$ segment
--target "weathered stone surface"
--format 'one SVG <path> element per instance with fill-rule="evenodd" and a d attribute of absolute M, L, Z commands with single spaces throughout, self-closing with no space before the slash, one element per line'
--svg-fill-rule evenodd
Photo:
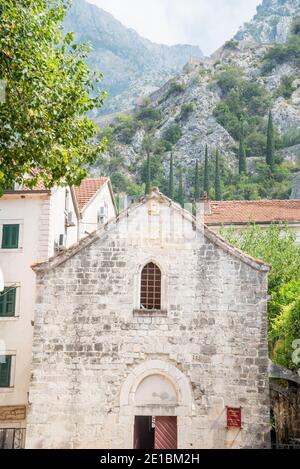
<path fill-rule="evenodd" d="M 266 306 L 267 302 L 267 267 L 239 254 L 199 228 L 195 230 L 188 214 L 164 199 L 154 196 L 134 208 L 93 238 L 84 242 L 81 247 L 44 266 L 37 272 L 38 302 L 36 311 L 33 362 L 33 375 L 30 392 L 31 407 L 28 420 L 27 447 L 76 448 L 132 448 L 134 415 L 177 415 L 179 448 L 267 447 L 269 443 L 269 398 Z M 149 260 L 157 263 L 162 272 L 162 308 L 168 315 L 138 315 L 140 271 Z M 159 400 L 165 393 L 158 393 L 153 401 L 140 406 L 140 386 L 145 378 L 161 376 L 170 383 L 165 389 L 174 389 L 178 401 L 168 406 Z M 242 408 L 242 431 L 226 430 L 226 406 Z"/>

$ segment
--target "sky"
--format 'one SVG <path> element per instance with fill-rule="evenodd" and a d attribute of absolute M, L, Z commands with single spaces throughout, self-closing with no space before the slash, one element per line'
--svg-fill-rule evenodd
<path fill-rule="evenodd" d="M 260 4 L 263 0 L 86 0 L 109 12 L 126 26 L 134 29 L 141 35 L 155 42 L 171 45 L 181 43 L 199 45 L 205 54 L 209 55 L 222 45 L 225 41 L 230 39 L 244 22 L 249 21 L 256 12 L 256 6 Z"/>

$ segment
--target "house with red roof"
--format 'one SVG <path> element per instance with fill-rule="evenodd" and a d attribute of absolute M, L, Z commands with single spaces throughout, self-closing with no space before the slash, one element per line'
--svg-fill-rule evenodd
<path fill-rule="evenodd" d="M 0 440 L 4 447 L 23 446 L 26 422 L 28 399 L 36 291 L 36 277 L 31 268 L 32 264 L 49 258 L 77 243 L 116 216 L 117 211 L 110 179 L 106 177 L 84 179 L 79 187 L 55 187 L 49 191 L 41 182 L 31 190 L 17 185 L 14 190 L 4 192 L 0 199 L 0 263 L 4 277 L 4 291 L 0 293 Z"/>
<path fill-rule="evenodd" d="M 204 200 L 204 223 L 213 231 L 218 233 L 222 227 L 233 227 L 237 229 L 241 229 L 251 223 L 255 223 L 260 226 L 266 227 L 273 223 L 280 224 L 285 224 L 292 230 L 296 232 L 297 240 L 300 244 L 300 200 L 263 200 L 247 201 L 243 200 L 237 201 L 216 201 Z"/>

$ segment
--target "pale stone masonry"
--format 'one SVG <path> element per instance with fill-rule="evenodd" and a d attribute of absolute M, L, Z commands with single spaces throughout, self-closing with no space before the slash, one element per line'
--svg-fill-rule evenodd
<path fill-rule="evenodd" d="M 38 284 L 34 334 L 33 362 L 26 447 L 34 448 L 132 448 L 134 444 L 134 416 L 177 416 L 177 448 L 263 448 L 269 446 L 270 405 L 269 400 L 267 331 L 267 275 L 269 267 L 231 247 L 158 191 L 154 189 L 151 194 L 132 206 L 113 221 L 64 253 L 34 267 Z M 149 261 L 154 263 L 161 269 L 161 309 L 153 311 L 140 309 L 140 278 L 142 269 Z M 226 406 L 237 408 L 241 407 L 242 429 L 227 429 Z"/>

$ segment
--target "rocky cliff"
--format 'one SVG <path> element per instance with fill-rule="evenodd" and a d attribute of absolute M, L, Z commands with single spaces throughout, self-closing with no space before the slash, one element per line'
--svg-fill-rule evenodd
<path fill-rule="evenodd" d="M 66 31 L 73 31 L 78 42 L 89 41 L 92 47 L 90 62 L 92 68 L 97 68 L 105 74 L 101 86 L 108 91 L 110 97 L 105 106 L 105 113 L 132 108 L 136 103 L 138 98 L 142 95 L 147 95 L 160 87 L 172 76 L 182 69 L 191 56 L 202 57 L 202 53 L 198 46 L 182 45 L 169 46 L 156 44 L 139 36 L 134 30 L 126 28 L 110 14 L 94 5 L 90 4 L 84 0 L 73 0 L 73 4 L 64 23 Z"/>
<path fill-rule="evenodd" d="M 257 13 L 251 21 L 243 26 L 236 35 L 235 39 L 240 41 L 241 40 L 253 41 L 261 43 L 286 42 L 292 22 L 295 14 L 299 13 L 300 5 L 300 0 L 263 0 L 262 4 L 258 6 Z"/>

